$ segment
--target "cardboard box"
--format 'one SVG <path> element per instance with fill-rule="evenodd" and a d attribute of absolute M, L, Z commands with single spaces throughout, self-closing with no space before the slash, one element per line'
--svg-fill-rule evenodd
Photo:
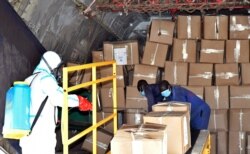
<path fill-rule="evenodd" d="M 164 71 L 165 75 L 164 79 L 168 81 L 170 84 L 179 85 L 187 85 L 187 81 L 188 67 L 188 63 L 180 62 L 176 62 L 166 61 L 165 63 L 165 67 Z"/>
<path fill-rule="evenodd" d="M 209 122 L 208 129 L 214 131 L 228 131 L 228 110 L 226 109 L 212 109 L 211 112 Z"/>
<path fill-rule="evenodd" d="M 228 154 L 228 132 L 226 131 L 212 131 L 210 132 L 211 142 L 211 154 Z"/>
<path fill-rule="evenodd" d="M 177 38 L 180 39 L 200 39 L 201 37 L 201 16 L 183 16 L 179 15 L 177 18 Z"/>
<path fill-rule="evenodd" d="M 83 74 L 84 74 L 83 70 L 78 70 L 80 71 L 75 71 L 71 72 L 68 74 L 69 86 L 73 86 L 81 83 L 83 78 Z M 81 64 L 71 63 L 67 63 L 66 65 L 67 67 L 80 65 Z"/>
<path fill-rule="evenodd" d="M 241 77 L 242 85 L 250 85 L 250 63 L 241 63 Z"/>
<path fill-rule="evenodd" d="M 106 118 L 113 114 L 113 110 L 104 108 L 103 111 L 97 112 L 97 122 L 98 122 L 105 119 Z M 114 126 L 113 119 L 110 120 L 102 125 L 101 128 L 102 128 L 107 131 L 111 133 L 114 133 Z M 118 111 L 117 114 L 117 128 L 119 129 L 125 122 L 124 116 L 124 112 L 122 111 Z"/>
<path fill-rule="evenodd" d="M 226 63 L 248 63 L 249 61 L 249 40 L 227 40 L 226 43 Z"/>
<path fill-rule="evenodd" d="M 221 15 L 223 16 L 204 16 L 204 39 L 222 40 L 227 40 L 228 38 L 228 16 L 227 16 Z"/>
<path fill-rule="evenodd" d="M 217 147 L 217 141 L 216 143 L 217 139 L 216 133 L 212 133 L 211 131 L 210 136 L 210 143 L 211 145 L 210 154 L 217 154 L 217 149 L 216 151 Z"/>
<path fill-rule="evenodd" d="M 233 15 L 231 16 L 230 17 L 230 39 L 249 39 L 250 33 L 249 16 L 237 15 Z"/>
<path fill-rule="evenodd" d="M 158 67 L 154 66 L 146 65 L 139 64 L 141 65 L 135 65 L 133 79 L 133 84 L 131 85 L 136 86 L 137 86 L 137 82 L 142 79 L 146 80 L 149 84 L 154 83 L 156 83 L 158 79 Z"/>
<path fill-rule="evenodd" d="M 204 87 L 202 86 L 183 86 L 183 87 L 192 92 L 197 96 L 202 99 L 204 99 Z"/>
<path fill-rule="evenodd" d="M 224 61 L 225 45 L 225 41 L 217 40 L 201 40 L 201 45 L 200 58 L 200 62 L 207 63 L 223 63 Z"/>
<path fill-rule="evenodd" d="M 148 110 L 148 105 L 147 98 L 141 95 L 137 89 L 137 87 L 127 86 L 126 89 L 126 109 L 142 109 L 147 112 Z"/>
<path fill-rule="evenodd" d="M 208 86 L 206 87 L 205 88 L 205 99 L 206 103 L 208 103 L 211 109 L 229 109 L 229 87 L 227 86 Z"/>
<path fill-rule="evenodd" d="M 195 63 L 197 60 L 196 61 L 197 56 L 196 47 L 197 41 L 195 40 L 179 39 L 174 39 L 173 50 L 173 61 L 180 62 L 191 62 Z"/>
<path fill-rule="evenodd" d="M 104 50 L 104 59 L 105 61 L 116 60 L 116 64 L 119 65 L 124 65 L 139 64 L 139 57 L 138 46 L 138 42 L 135 40 L 128 40 L 130 41 L 126 41 L 108 42 L 104 42 L 103 46 Z"/>
<path fill-rule="evenodd" d="M 213 64 L 208 64 L 194 63 L 190 63 L 189 66 L 189 78 L 188 85 L 191 86 L 211 86 L 212 84 L 213 68 Z"/>
<path fill-rule="evenodd" d="M 117 67 L 116 65 L 116 75 L 117 83 L 117 87 L 125 87 L 124 75 L 123 66 L 118 65 Z M 106 67 L 102 67 L 100 68 L 100 72 L 101 78 L 102 78 L 110 76 L 114 75 L 113 74 L 113 67 L 105 66 Z M 109 88 L 113 87 L 113 82 L 111 79 L 110 81 L 104 82 L 102 82 L 102 87 L 111 87 Z"/>
<path fill-rule="evenodd" d="M 165 112 L 151 112 L 145 115 L 143 118 L 144 123 L 154 123 L 163 124 L 167 125 L 167 144 L 168 149 L 167 153 L 170 154 L 183 154 L 191 147 L 190 130 L 190 125 L 189 112 L 169 112 L 163 111 Z"/>
<path fill-rule="evenodd" d="M 101 87 L 100 92 L 101 98 L 102 108 L 111 108 L 112 110 L 113 106 L 113 92 L 112 88 Z M 120 110 L 124 110 L 125 108 L 125 94 L 124 87 L 117 87 L 117 109 Z"/>
<path fill-rule="evenodd" d="M 173 35 L 175 24 L 176 23 L 169 20 L 161 19 L 155 19 L 153 20 L 152 20 L 150 32 L 149 41 L 154 42 L 161 43 L 165 44 L 172 45 L 173 39 Z"/>
<path fill-rule="evenodd" d="M 143 116 L 147 113 L 144 109 L 140 108 L 129 108 L 125 110 L 125 123 L 127 124 L 134 125 L 143 124 Z"/>
<path fill-rule="evenodd" d="M 168 45 L 164 44 L 163 44 L 152 42 L 147 41 L 145 47 L 142 60 L 142 64 L 153 65 L 153 66 L 164 67 L 164 63 L 165 63 L 168 51 Z"/>
<path fill-rule="evenodd" d="M 111 140 L 113 136 L 112 134 L 108 132 L 101 129 L 98 129 L 97 132 L 97 153 L 100 154 L 106 154 Z M 93 147 L 92 143 L 93 145 L 93 140 L 92 133 L 89 133 L 86 137 L 82 145 L 82 149 L 86 150 L 90 152 L 93 152 L 92 145 Z"/>
<path fill-rule="evenodd" d="M 232 63 L 230 64 L 215 64 L 215 84 L 219 86 L 228 85 L 239 85 L 239 80 L 240 76 L 239 71 L 239 67 L 237 63 Z"/>
<path fill-rule="evenodd" d="M 155 112 L 170 111 L 168 112 L 173 111 L 179 111 L 190 112 L 191 108 L 191 104 L 187 102 L 186 103 L 174 101 L 169 101 L 171 102 L 157 102 L 159 103 L 152 106 L 152 111 Z"/>
<path fill-rule="evenodd" d="M 103 51 L 92 51 L 92 60 L 93 64 L 95 62 L 100 62 L 104 61 L 104 56 Z"/>
<path fill-rule="evenodd" d="M 117 131 L 117 132 L 114 137 L 111 141 L 111 153 L 114 154 L 133 154 L 131 153 L 138 154 L 151 154 L 156 153 L 167 154 L 167 142 L 166 129 L 167 129 L 165 125 L 151 124 L 144 124 L 142 125 L 125 125 Z"/>
<path fill-rule="evenodd" d="M 246 146 L 246 132 L 238 131 L 230 131 L 229 134 L 229 151 L 228 149 L 229 154 L 245 154 Z"/>
<path fill-rule="evenodd" d="M 250 86 L 230 86 L 230 108 L 250 108 Z"/>
<path fill-rule="evenodd" d="M 250 154 L 250 134 L 247 134 L 247 144 L 246 149 L 247 147 L 246 152 L 248 154 Z"/>
<path fill-rule="evenodd" d="M 230 123 L 229 127 L 230 131 L 250 131 L 250 122 L 249 124 L 250 118 L 250 109 L 230 109 L 229 116 L 230 118 L 229 125 Z"/>

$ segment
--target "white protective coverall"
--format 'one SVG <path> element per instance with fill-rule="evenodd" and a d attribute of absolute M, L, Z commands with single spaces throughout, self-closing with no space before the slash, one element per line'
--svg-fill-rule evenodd
<path fill-rule="evenodd" d="M 58 118 L 57 117 L 57 110 L 55 110 L 56 105 L 62 107 L 63 101 L 63 91 L 62 87 L 58 86 L 56 79 L 51 73 L 50 69 L 46 64 L 42 58 L 40 62 L 35 69 L 32 75 L 25 80 L 29 83 L 32 81 L 31 87 L 31 101 L 30 112 L 31 116 L 30 123 L 31 125 L 39 108 L 43 100 L 44 100 L 47 95 L 48 99 L 33 129 L 31 134 L 20 139 L 20 145 L 22 149 L 23 154 L 55 154 L 56 138 L 55 130 L 56 126 L 54 117 Z M 56 68 L 61 63 L 61 59 L 56 53 L 51 51 L 46 51 L 43 56 L 52 69 Z M 68 99 L 68 103 L 69 107 L 78 107 L 79 101 L 77 95 L 70 94 Z M 41 73 L 35 74 L 37 72 Z M 34 79 L 32 82 L 33 77 Z"/>

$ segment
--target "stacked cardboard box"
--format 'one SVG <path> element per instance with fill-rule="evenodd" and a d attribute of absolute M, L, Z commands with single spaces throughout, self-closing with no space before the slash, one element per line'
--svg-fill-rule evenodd
<path fill-rule="evenodd" d="M 248 132 L 249 127 L 246 123 L 249 105 L 247 89 L 250 84 L 249 38 L 250 34 L 249 16 L 223 16 L 225 15 L 211 16 L 207 15 L 203 17 L 195 15 L 179 15 L 176 23 L 169 19 L 153 19 L 149 28 L 149 34 L 146 41 L 143 51 L 139 51 L 137 41 L 104 42 L 103 56 L 105 60 L 116 60 L 117 65 L 121 65 L 117 72 L 118 89 L 125 86 L 124 96 L 118 97 L 118 101 L 125 105 L 125 122 L 129 124 L 140 124 L 144 122 L 142 118 L 147 112 L 147 100 L 139 94 L 136 87 L 137 83 L 140 79 L 144 79 L 151 83 L 155 83 L 163 79 L 168 80 L 171 84 L 180 85 L 188 89 L 207 102 L 211 109 L 211 114 L 209 124 L 209 130 L 211 130 L 212 136 L 213 153 L 221 154 L 225 153 L 239 153 L 244 151 L 250 142 Z M 111 84 L 106 82 L 102 87 L 110 91 Z M 240 139 L 236 142 L 235 136 Z M 236 143 L 241 146 L 236 147 Z M 105 95 L 109 95 L 108 91 Z M 236 92 L 241 92 L 241 95 Z M 108 72 L 103 70 L 102 72 Z"/>

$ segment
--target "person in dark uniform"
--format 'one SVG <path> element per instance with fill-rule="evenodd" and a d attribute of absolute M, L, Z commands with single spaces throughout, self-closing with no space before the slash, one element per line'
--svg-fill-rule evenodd
<path fill-rule="evenodd" d="M 200 98 L 195 94 L 187 89 L 183 87 L 175 85 L 170 85 L 168 81 L 164 80 L 156 84 L 148 84 L 147 81 L 143 80 L 139 80 L 137 86 L 138 90 L 143 96 L 147 97 L 148 105 L 148 110 L 152 112 L 152 107 L 153 105 L 159 103 L 157 102 L 176 101 L 190 103 L 191 105 L 191 109 L 190 114 L 191 112 L 190 126 L 192 130 L 198 130 L 207 129 L 208 127 L 209 120 L 211 111 L 210 108 L 206 102 Z"/>

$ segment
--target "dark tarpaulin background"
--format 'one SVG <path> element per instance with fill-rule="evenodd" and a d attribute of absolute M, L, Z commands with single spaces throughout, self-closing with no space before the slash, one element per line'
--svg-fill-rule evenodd
<path fill-rule="evenodd" d="M 9 87 L 12 85 L 13 81 L 23 80 L 32 73 L 33 69 L 38 63 L 42 54 L 45 50 L 45 49 L 36 38 L 12 7 L 6 0 L 0 0 L 0 86 L 1 84 L 0 93 L 0 130 L 2 135 L 2 130 L 4 119 L 5 99 L 5 95 Z"/>

